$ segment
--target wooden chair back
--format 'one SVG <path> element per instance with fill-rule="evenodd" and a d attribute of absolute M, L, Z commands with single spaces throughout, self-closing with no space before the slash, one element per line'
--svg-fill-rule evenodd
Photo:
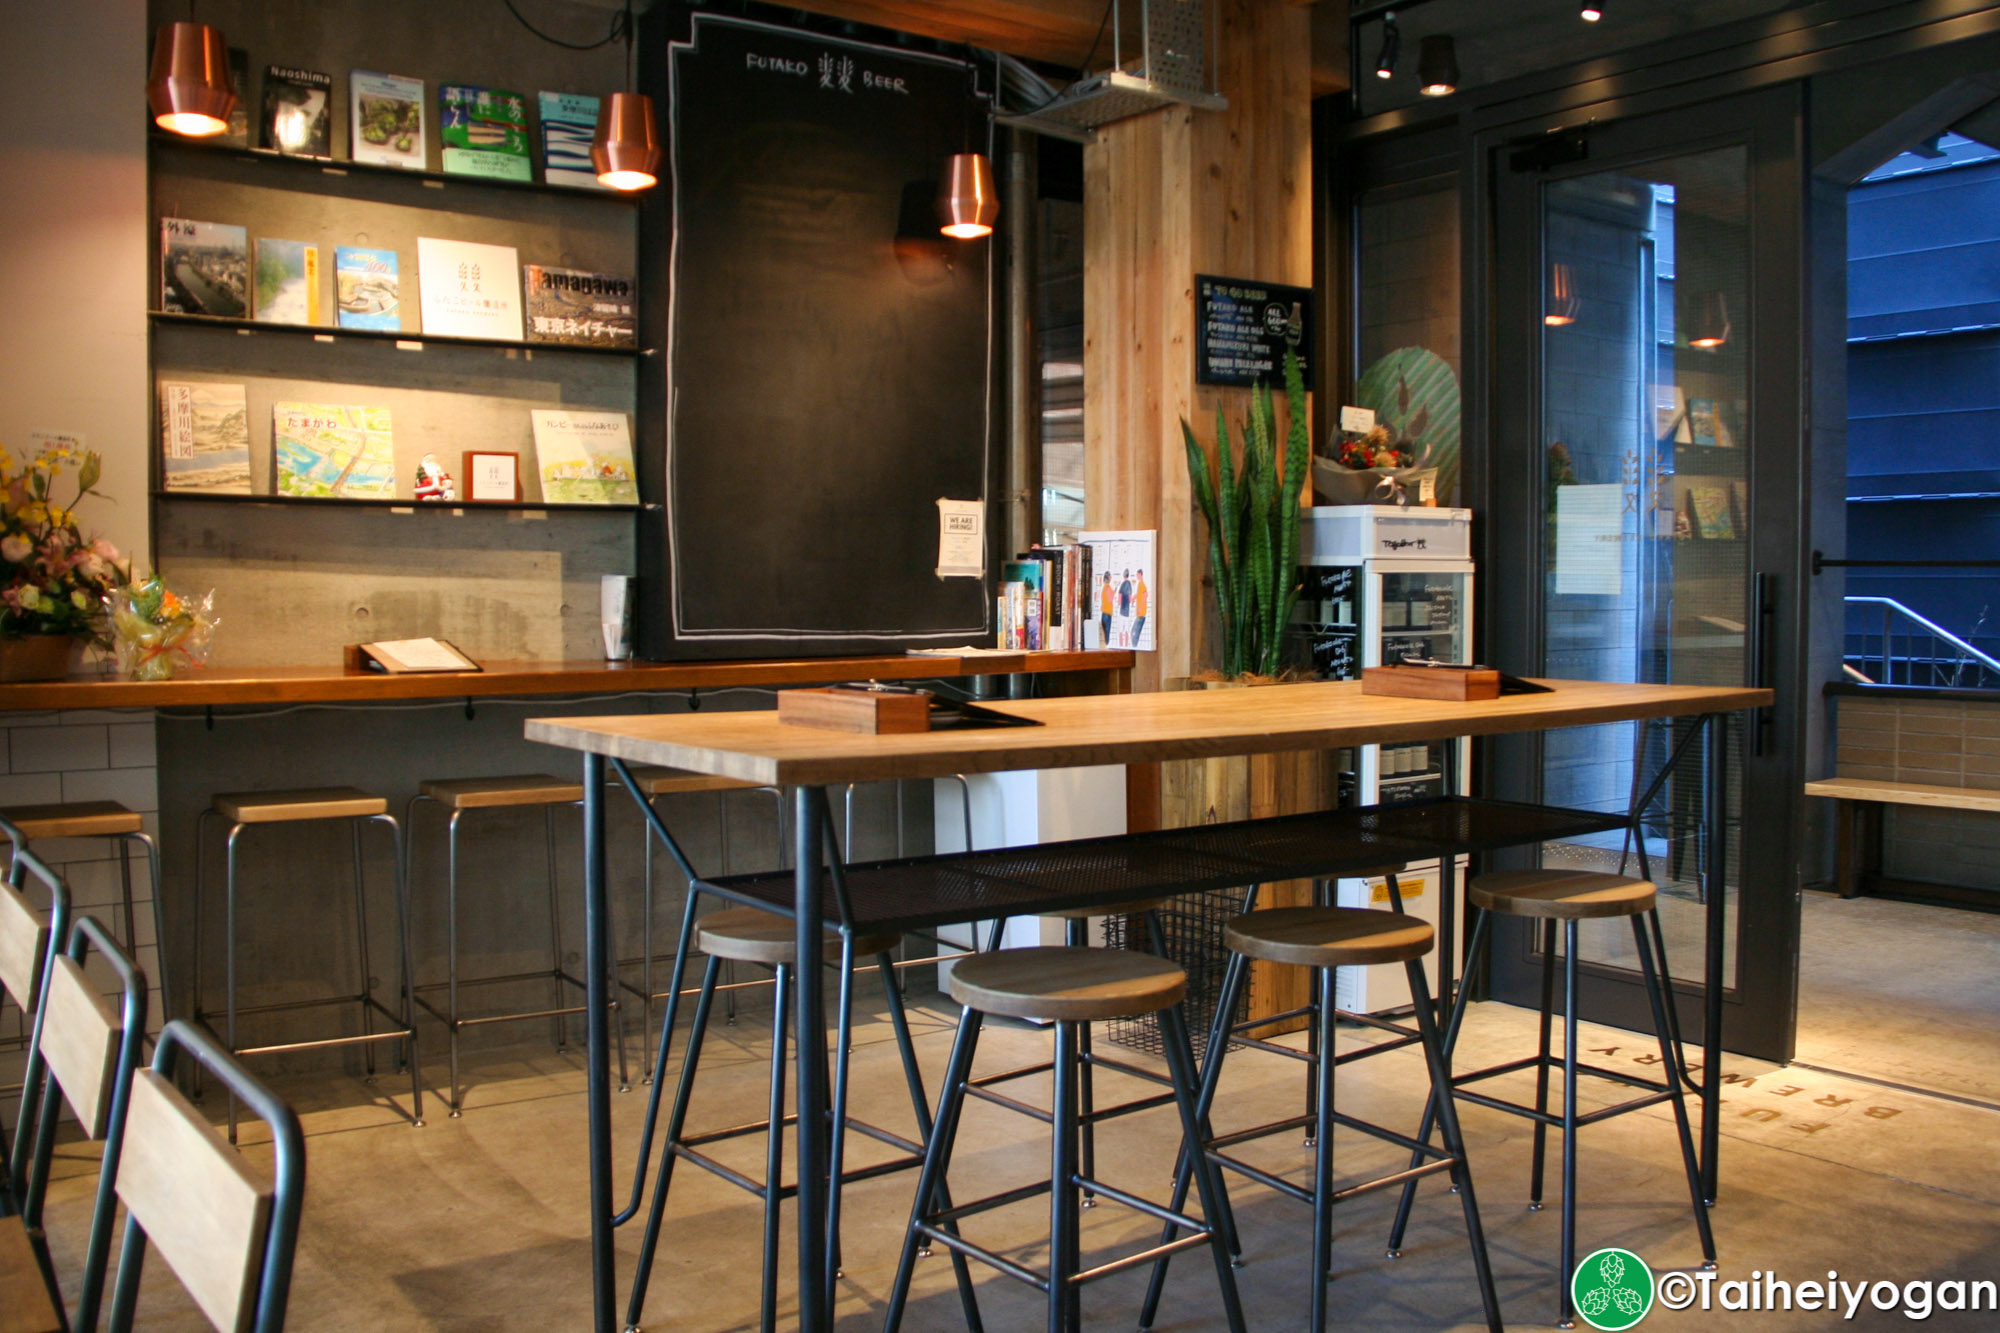
<path fill-rule="evenodd" d="M 115 1186 L 129 1213 L 109 1322 L 112 1333 L 131 1330 L 148 1237 L 215 1328 L 232 1333 L 273 1333 L 283 1327 L 304 1186 L 304 1144 L 298 1118 L 203 1031 L 177 1019 L 163 1027 L 152 1067 L 136 1073 Z M 255 1170 L 174 1087 L 174 1070 L 192 1058 L 271 1126 L 275 1152 L 271 1175 Z"/>

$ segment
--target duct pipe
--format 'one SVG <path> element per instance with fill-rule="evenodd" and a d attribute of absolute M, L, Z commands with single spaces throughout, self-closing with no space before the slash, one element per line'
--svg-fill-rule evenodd
<path fill-rule="evenodd" d="M 1005 527 L 1008 556 L 1042 540 L 1041 371 L 1036 338 L 1038 285 L 1038 156 L 1036 136 L 1026 130 L 1003 130 L 1005 158 L 1002 193 L 1006 263 L 1006 329 L 1004 367 L 1006 408 Z"/>

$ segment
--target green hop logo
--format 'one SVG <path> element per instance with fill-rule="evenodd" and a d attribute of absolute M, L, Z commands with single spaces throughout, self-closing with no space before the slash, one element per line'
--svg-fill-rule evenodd
<path fill-rule="evenodd" d="M 1576 1309 L 1592 1328 L 1617 1333 L 1637 1325 L 1651 1309 L 1655 1298 L 1655 1281 L 1647 1265 L 1633 1252 L 1616 1248 L 1604 1248 L 1588 1256 L 1578 1266 L 1571 1280 L 1571 1293 Z"/>

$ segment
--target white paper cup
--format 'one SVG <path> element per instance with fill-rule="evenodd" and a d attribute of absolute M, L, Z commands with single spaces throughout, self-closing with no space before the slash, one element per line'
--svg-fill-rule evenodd
<path fill-rule="evenodd" d="M 606 622 L 601 625 L 604 650 L 604 655 L 607 660 L 625 660 L 631 657 L 631 648 L 625 625 L 621 622 Z"/>
<path fill-rule="evenodd" d="M 601 575 L 601 622 L 605 657 L 609 660 L 623 660 L 631 657 L 630 634 L 630 602 L 632 577 L 627 575 Z"/>

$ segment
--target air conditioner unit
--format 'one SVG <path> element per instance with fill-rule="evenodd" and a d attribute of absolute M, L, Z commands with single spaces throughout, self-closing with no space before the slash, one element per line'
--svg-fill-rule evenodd
<path fill-rule="evenodd" d="M 1025 112 L 997 115 L 996 122 L 1067 138 L 1088 138 L 1095 127 L 1173 104 L 1213 110 L 1225 108 L 1228 102 L 1211 88 L 1214 0 L 1140 0 L 1140 56 L 1128 62 L 1124 57 L 1122 0 L 1114 0 L 1109 22 L 1113 36 L 1113 67 L 1074 83 L 1046 103 Z"/>

